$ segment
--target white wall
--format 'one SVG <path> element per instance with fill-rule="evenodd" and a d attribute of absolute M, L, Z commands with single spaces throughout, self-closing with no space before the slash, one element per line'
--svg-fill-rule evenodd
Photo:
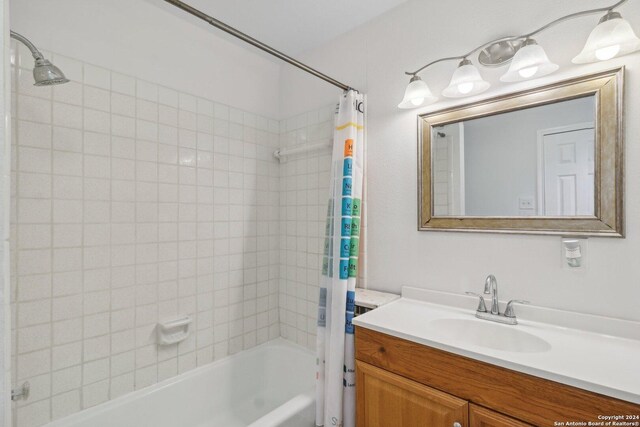
<path fill-rule="evenodd" d="M 63 54 L 96 65 L 210 99 L 241 109 L 273 117 L 277 111 L 279 64 L 255 50 L 221 37 L 221 32 L 174 8 L 165 7 L 163 1 L 95 0 L 13 0 L 11 4 L 11 28 L 27 37 L 40 48 Z"/>
<path fill-rule="evenodd" d="M 585 8 L 603 6 L 604 1 L 504 0 L 477 2 L 458 0 L 436 3 L 416 0 L 408 3 L 316 50 L 300 57 L 306 62 L 368 94 L 368 252 L 368 283 L 370 288 L 398 292 L 402 284 L 458 292 L 479 290 L 487 274 L 494 273 L 499 281 L 501 299 L 525 298 L 539 305 L 640 320 L 637 303 L 640 299 L 640 264 L 636 261 L 640 248 L 640 144 L 640 123 L 635 119 L 640 113 L 640 101 L 634 94 L 640 93 L 640 53 L 603 63 L 579 67 L 570 65 L 570 59 L 578 52 L 599 17 L 593 16 L 568 22 L 537 37 L 551 58 L 561 65 L 561 71 L 544 79 L 515 85 L 503 85 L 496 81 L 503 69 L 483 70 L 494 86 L 484 97 L 551 82 L 570 76 L 623 65 L 627 65 L 626 108 L 626 201 L 627 239 L 594 238 L 589 240 L 589 265 L 583 273 L 561 269 L 559 237 L 431 232 L 417 232 L 416 145 L 416 114 L 439 109 L 453 104 L 445 101 L 413 112 L 396 109 L 408 80 L 403 73 L 439 57 L 462 53 L 486 40 L 531 30 L 561 15 Z M 339 90 L 284 66 L 281 78 L 280 113 L 286 117 L 334 102 Z M 421 75 L 437 94 L 447 85 L 455 63 L 437 65 Z M 640 2 L 630 2 L 620 9 L 639 33 Z"/>

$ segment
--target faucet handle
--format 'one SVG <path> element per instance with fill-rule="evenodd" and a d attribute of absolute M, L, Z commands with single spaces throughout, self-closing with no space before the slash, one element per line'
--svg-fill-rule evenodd
<path fill-rule="evenodd" d="M 478 312 L 487 312 L 485 301 L 483 296 L 480 294 L 473 292 L 468 291 L 464 293 L 471 296 L 474 296 L 479 297 L 479 303 L 477 309 Z"/>
<path fill-rule="evenodd" d="M 530 302 L 525 300 L 510 300 L 507 304 L 504 314 L 505 317 L 514 318 L 516 317 L 515 312 L 513 308 L 513 304 L 530 304 Z"/>

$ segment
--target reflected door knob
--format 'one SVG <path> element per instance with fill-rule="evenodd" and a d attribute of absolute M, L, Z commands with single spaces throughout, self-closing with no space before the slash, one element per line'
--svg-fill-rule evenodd
<path fill-rule="evenodd" d="M 462 427 L 462 425 L 458 422 L 454 422 L 453 425 L 453 427 Z"/>

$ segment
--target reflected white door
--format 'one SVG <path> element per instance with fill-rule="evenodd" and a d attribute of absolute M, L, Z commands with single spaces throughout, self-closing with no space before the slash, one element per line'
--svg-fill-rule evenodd
<path fill-rule="evenodd" d="M 551 133 L 542 132 L 541 137 L 542 152 L 543 185 L 541 197 L 543 204 L 541 213 L 548 216 L 594 215 L 594 160 L 595 156 L 594 145 L 594 127 L 579 127 L 576 129 Z"/>
<path fill-rule="evenodd" d="M 464 132 L 463 123 L 456 123 L 438 128 L 434 133 L 432 139 L 432 154 L 433 162 L 432 166 L 433 174 L 434 216 L 461 216 L 465 214 L 464 171 Z"/>

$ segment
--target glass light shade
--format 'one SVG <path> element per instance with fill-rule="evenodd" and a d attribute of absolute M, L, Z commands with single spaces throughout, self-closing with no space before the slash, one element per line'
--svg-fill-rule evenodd
<path fill-rule="evenodd" d="M 606 15 L 600 22 L 591 32 L 583 49 L 571 62 L 578 64 L 588 63 L 607 60 L 615 57 L 625 55 L 640 50 L 640 40 L 636 35 L 628 22 L 622 18 L 618 13 L 613 12 Z"/>
<path fill-rule="evenodd" d="M 443 90 L 442 95 L 446 97 L 455 98 L 470 96 L 484 92 L 490 87 L 490 83 L 483 80 L 477 68 L 468 60 L 464 60 L 454 72 L 449 85 Z"/>
<path fill-rule="evenodd" d="M 402 101 L 398 106 L 398 108 L 405 109 L 415 108 L 435 102 L 438 99 L 432 93 L 427 84 L 417 76 L 413 76 L 405 91 L 404 97 Z"/>
<path fill-rule="evenodd" d="M 541 77 L 555 72 L 560 66 L 551 62 L 547 56 L 543 48 L 537 44 L 534 40 L 528 39 L 520 49 L 515 54 L 508 70 L 500 79 L 502 82 L 514 82 L 523 81 L 528 79 Z"/>

